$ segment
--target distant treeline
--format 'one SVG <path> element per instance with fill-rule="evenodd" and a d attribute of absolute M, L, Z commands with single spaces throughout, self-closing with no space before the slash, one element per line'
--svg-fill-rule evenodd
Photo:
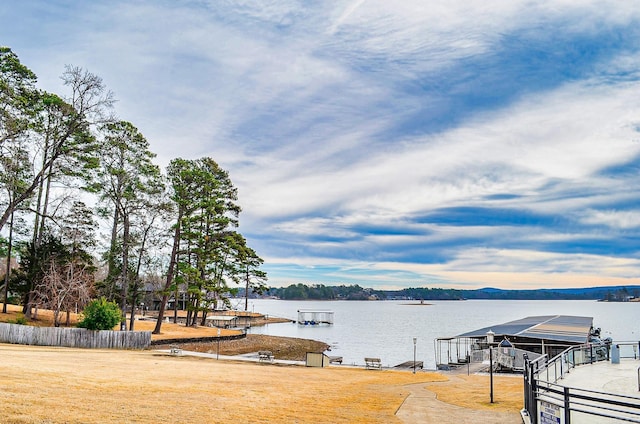
<path fill-rule="evenodd" d="M 355 285 L 326 286 L 321 284 L 307 285 L 300 283 L 281 288 L 271 287 L 265 295 L 272 296 L 287 300 L 383 300 L 402 299 L 425 300 L 450 300 L 483 299 L 526 300 L 547 300 L 551 299 L 566 300 L 591 300 L 624 301 L 640 296 L 640 286 L 593 287 L 589 288 L 518 290 L 506 290 L 490 288 L 467 290 L 436 288 L 407 288 L 400 290 L 376 290 Z"/>

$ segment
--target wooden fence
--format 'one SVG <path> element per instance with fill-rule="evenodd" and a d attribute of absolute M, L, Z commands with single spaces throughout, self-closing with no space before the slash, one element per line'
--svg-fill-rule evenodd
<path fill-rule="evenodd" d="M 0 323 L 0 343 L 7 343 L 46 346 L 54 346 L 84 348 L 129 349 L 145 349 L 149 347 L 151 342 L 151 332 L 111 331 L 106 330 L 96 331 L 88 330 L 83 328 L 37 327 L 16 324 Z"/>

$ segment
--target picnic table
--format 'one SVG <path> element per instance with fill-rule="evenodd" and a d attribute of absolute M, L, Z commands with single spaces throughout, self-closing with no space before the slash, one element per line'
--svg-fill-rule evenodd
<path fill-rule="evenodd" d="M 258 357 L 260 362 L 272 362 L 274 361 L 274 357 L 271 351 L 259 351 L 258 353 Z"/>

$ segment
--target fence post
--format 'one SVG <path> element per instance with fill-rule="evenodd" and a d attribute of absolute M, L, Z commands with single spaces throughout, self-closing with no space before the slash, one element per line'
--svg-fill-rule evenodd
<path fill-rule="evenodd" d="M 524 363 L 523 369 L 524 397 L 524 407 L 528 414 L 529 413 L 530 407 L 530 389 L 529 378 L 528 374 L 529 362 L 528 355 L 524 353 L 523 357 Z"/>
<path fill-rule="evenodd" d="M 489 346 L 489 350 L 490 368 L 490 403 L 494 403 L 493 382 L 493 361 L 492 348 L 493 347 Z"/>
<path fill-rule="evenodd" d="M 570 407 L 570 400 L 569 389 L 568 387 L 564 387 L 564 417 L 565 419 L 564 424 L 570 424 L 571 420 Z"/>
<path fill-rule="evenodd" d="M 537 392 L 537 383 L 536 376 L 534 370 L 535 364 L 531 362 L 530 367 L 530 411 L 529 409 L 530 415 L 533 419 L 537 420 L 537 398 L 536 400 Z M 536 422 L 538 421 L 533 421 Z"/>

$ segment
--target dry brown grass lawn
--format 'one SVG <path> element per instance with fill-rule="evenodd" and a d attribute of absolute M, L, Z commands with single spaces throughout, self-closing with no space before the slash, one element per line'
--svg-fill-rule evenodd
<path fill-rule="evenodd" d="M 519 375 L 494 376 L 494 403 L 491 403 L 490 392 L 490 377 L 486 375 L 457 375 L 445 384 L 428 384 L 428 390 L 435 392 L 438 400 L 466 408 L 506 412 L 513 411 L 519 411 L 523 406 L 523 378 Z"/>
<path fill-rule="evenodd" d="M 0 375 L 4 376 L 0 395 L 0 415 L 4 423 L 90 423 L 123 422 L 133 423 L 176 422 L 220 423 L 224 422 L 327 423 L 381 423 L 398 422 L 394 414 L 408 393 L 405 384 L 444 380 L 442 375 L 435 373 L 413 373 L 392 371 L 371 371 L 336 367 L 320 368 L 220 361 L 183 356 L 175 357 L 152 351 L 116 351 L 0 345 Z"/>
<path fill-rule="evenodd" d="M 36 311 L 36 319 L 30 320 L 28 325 L 39 326 L 53 326 L 53 312 L 49 310 L 44 310 L 40 309 Z M 23 317 L 22 310 L 22 306 L 7 304 L 7 314 L 0 312 L 0 322 L 15 322 L 19 317 Z M 78 321 L 78 314 L 72 313 L 70 317 L 71 325 L 75 325 Z M 66 322 L 66 314 L 61 314 L 60 319 L 63 324 Z"/>
<path fill-rule="evenodd" d="M 162 422 L 193 422 L 212 423 L 235 422 L 314 423 L 379 423 L 399 422 L 394 414 L 409 394 L 408 385 L 424 382 L 426 389 L 435 392 L 440 401 L 476 410 L 518 412 L 522 407 L 522 378 L 498 376 L 494 378 L 495 403 L 489 403 L 489 376 L 463 375 L 448 376 L 438 373 L 412 373 L 404 371 L 370 371 L 345 367 L 313 368 L 214 360 L 184 356 L 174 357 L 154 351 L 85 350 L 0 344 L 0 375 L 4 376 L 0 393 L 0 422 L 7 423 L 92 423 L 116 422 L 139 423 Z M 159 340 L 216 336 L 218 329 L 205 327 L 191 328 L 163 322 L 161 335 L 153 336 Z M 39 311 L 38 325 L 51 325 L 50 311 Z M 153 330 L 155 321 L 136 321 L 136 330 Z M 9 314 L 0 314 L 0 321 L 16 320 L 19 308 L 12 307 Z M 222 330 L 221 335 L 234 334 L 233 330 Z"/>

